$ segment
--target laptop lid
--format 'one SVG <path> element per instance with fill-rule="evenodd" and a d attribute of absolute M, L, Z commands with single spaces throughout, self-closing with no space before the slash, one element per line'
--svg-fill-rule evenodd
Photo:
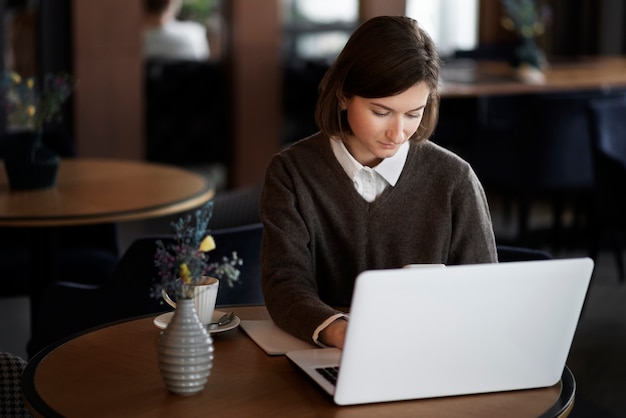
<path fill-rule="evenodd" d="M 315 359 L 323 366 L 341 363 L 336 388 L 325 387 L 337 404 L 344 405 L 525 389 L 551 386 L 559 381 L 569 352 L 593 270 L 593 261 L 588 258 L 568 259 L 451 266 L 443 269 L 435 268 L 377 270 L 363 272 L 356 280 L 344 349 L 319 349 L 291 352 L 286 355 L 296 364 L 307 363 L 303 368 L 312 378 L 316 373 Z"/>

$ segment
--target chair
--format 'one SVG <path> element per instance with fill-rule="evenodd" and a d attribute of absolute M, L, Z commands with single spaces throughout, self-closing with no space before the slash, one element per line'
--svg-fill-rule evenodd
<path fill-rule="evenodd" d="M 496 189 L 516 199 L 518 208 L 518 244 L 530 245 L 530 222 L 533 206 L 540 201 L 547 201 L 552 208 L 551 243 L 553 250 L 559 250 L 564 242 L 564 214 L 567 207 L 573 208 L 575 216 L 572 230 L 578 233 L 589 211 L 588 202 L 593 190 L 593 168 L 586 105 L 592 99 L 602 94 L 594 92 L 575 93 L 546 93 L 520 98 L 520 102 L 512 110 L 518 109 L 514 116 L 506 116 L 506 124 L 493 126 L 489 118 L 477 138 L 473 154 L 470 160 L 486 189 Z M 501 114 L 503 109 L 494 109 L 492 104 L 488 111 Z M 491 118 L 491 113 L 486 115 Z"/>
<path fill-rule="evenodd" d="M 225 164 L 229 162 L 231 153 L 229 142 L 230 123 L 229 116 L 229 98 L 227 92 L 227 81 L 222 64 L 214 62 L 178 61 L 151 59 L 145 63 L 145 137 L 146 159 L 150 161 L 189 166 L 208 163 Z"/>
<path fill-rule="evenodd" d="M 210 259 L 220 259 L 224 256 L 230 256 L 234 250 L 243 260 L 243 264 L 240 268 L 240 281 L 230 288 L 226 282 L 221 281 L 216 306 L 231 305 L 241 305 L 260 304 L 264 303 L 260 285 L 260 254 L 262 234 L 262 223 L 253 224 L 222 229 L 216 229 L 211 231 L 217 245 L 216 249 L 209 253 Z M 135 302 L 133 307 L 127 307 L 120 311 L 118 316 L 125 317 L 140 315 L 146 313 L 155 313 L 166 309 L 162 302 L 151 297 L 149 291 L 157 274 L 153 261 L 157 240 L 162 240 L 166 246 L 174 241 L 173 235 L 145 236 L 134 241 L 124 254 L 113 275 L 111 283 L 112 287 L 123 292 L 129 292 L 135 295 Z"/>
<path fill-rule="evenodd" d="M 0 352 L 0 417 L 32 417 L 23 401 L 21 387 L 21 378 L 26 366 L 26 361 L 18 356 L 8 353 Z"/>
<path fill-rule="evenodd" d="M 114 223 L 63 227 L 56 228 L 55 240 L 58 244 L 58 276 L 66 280 L 79 283 L 92 284 L 101 283 L 109 277 L 119 257 L 119 236 L 118 225 Z M 32 263 L 30 256 L 34 230 L 26 228 L 5 228 L 0 228 L 0 269 L 3 273 L 0 285 L 2 296 L 12 296 L 28 294 Z M 75 157 L 75 149 L 72 140 L 65 131 L 53 125 L 45 129 L 42 139 L 45 145 L 65 158 Z M 4 156 L 20 138 L 18 134 L 0 134 L 0 159 Z M 90 275 L 84 272 L 91 271 Z"/>
<path fill-rule="evenodd" d="M 612 243 L 620 281 L 625 281 L 625 272 L 623 258 L 623 239 L 626 226 L 626 91 L 618 94 L 594 100 L 589 103 L 590 131 L 592 137 L 595 178 L 595 189 L 593 211 L 590 226 L 590 256 L 596 260 L 603 235 L 608 234 Z"/>
<path fill-rule="evenodd" d="M 259 210 L 260 200 L 260 195 L 263 187 L 259 184 L 250 186 L 222 191 L 217 192 L 213 200 L 214 204 L 213 215 L 210 220 L 209 227 L 214 230 L 218 230 L 226 228 L 231 228 L 244 225 L 249 225 L 261 222 Z"/>
<path fill-rule="evenodd" d="M 133 317 L 159 313 L 171 309 L 159 298 L 152 297 L 151 290 L 157 275 L 154 259 L 157 240 L 163 240 L 166 244 L 174 239 L 173 235 L 154 235 L 139 238 L 132 242 L 121 258 L 109 280 L 103 285 L 90 285 L 68 282 L 60 282 L 52 284 L 47 288 L 42 299 L 42 311 L 45 315 L 40 314 L 27 349 L 30 356 L 51 343 L 77 332 L 102 324 Z M 218 247 L 209 254 L 212 259 L 230 256 L 234 250 L 243 261 L 240 271 L 240 281 L 232 287 L 221 281 L 216 306 L 264 304 L 260 281 L 260 256 L 262 232 L 262 223 L 255 224 L 211 231 Z"/>
<path fill-rule="evenodd" d="M 315 122 L 314 116 L 318 95 L 318 86 L 329 66 L 325 61 L 303 60 L 290 60 L 283 64 L 283 88 L 282 107 L 284 114 L 283 144 L 288 144 L 313 134 L 319 130 Z"/>
<path fill-rule="evenodd" d="M 499 262 L 531 261 L 534 260 L 548 260 L 553 258 L 552 255 L 547 252 L 541 250 L 528 248 L 503 245 L 497 245 L 497 253 Z"/>

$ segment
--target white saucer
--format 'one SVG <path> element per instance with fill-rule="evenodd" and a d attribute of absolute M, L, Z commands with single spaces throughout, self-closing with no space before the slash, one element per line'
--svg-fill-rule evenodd
<path fill-rule="evenodd" d="M 227 324 L 216 327 L 209 330 L 209 334 L 213 334 L 228 331 L 235 328 L 239 326 L 240 322 L 240 318 L 235 315 L 231 322 Z M 172 311 L 160 315 L 156 317 L 153 321 L 156 326 L 161 329 L 165 329 L 173 316 L 174 312 Z M 215 310 L 213 314 L 212 320 L 216 321 L 227 312 Z"/>

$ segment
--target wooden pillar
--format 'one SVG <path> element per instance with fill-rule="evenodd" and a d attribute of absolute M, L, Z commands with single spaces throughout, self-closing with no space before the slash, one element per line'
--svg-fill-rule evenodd
<path fill-rule="evenodd" d="M 281 28 L 279 0 L 252 1 L 248 0 L 230 0 L 224 3 L 227 8 L 230 46 L 227 53 L 227 67 L 231 75 L 232 109 L 232 147 L 233 162 L 229 174 L 230 186 L 237 187 L 255 184 L 263 179 L 267 165 L 272 157 L 280 148 L 282 141 L 282 120 L 281 99 L 282 95 L 281 70 Z"/>
<path fill-rule="evenodd" d="M 388 15 L 406 15 L 406 0 L 387 0 L 383 1 L 379 0 L 359 0 L 359 18 L 361 22 L 363 22 L 375 16 Z"/>
<path fill-rule="evenodd" d="M 479 5 L 479 43 L 489 45 L 494 45 L 506 43 L 516 43 L 516 36 L 514 32 L 505 29 L 501 24 L 501 20 L 504 15 L 503 9 L 499 0 L 480 0 Z"/>
<path fill-rule="evenodd" d="M 74 96 L 75 134 L 78 154 L 82 156 L 95 157 L 112 157 L 136 159 L 143 159 L 143 78 L 141 45 L 142 10 L 140 1 L 116 0 L 73 0 L 72 8 L 73 16 L 73 70 L 79 82 Z"/>

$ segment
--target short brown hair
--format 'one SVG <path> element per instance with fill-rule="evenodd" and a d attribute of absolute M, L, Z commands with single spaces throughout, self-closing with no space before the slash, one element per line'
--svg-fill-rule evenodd
<path fill-rule="evenodd" d="M 340 98 L 358 96 L 368 98 L 376 98 L 392 96 L 403 92 L 420 82 L 425 82 L 431 91 L 418 131 L 409 139 L 414 140 L 425 140 L 433 133 L 437 121 L 439 104 L 439 95 L 438 90 L 440 59 L 434 42 L 415 20 L 404 16 L 379 16 L 366 21 L 354 32 L 337 58 L 325 74 L 319 86 L 319 95 L 315 115 L 316 122 L 321 131 L 329 136 L 337 136 L 350 131 L 345 112 L 340 111 Z"/>

